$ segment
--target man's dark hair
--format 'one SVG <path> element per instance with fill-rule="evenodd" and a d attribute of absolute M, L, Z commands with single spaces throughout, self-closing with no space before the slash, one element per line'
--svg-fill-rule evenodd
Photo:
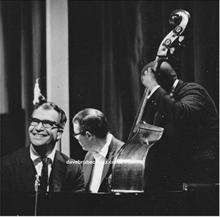
<path fill-rule="evenodd" d="M 59 124 L 62 129 L 64 129 L 66 121 L 67 121 L 67 118 L 65 113 L 59 106 L 52 102 L 42 101 L 41 103 L 35 104 L 34 108 L 33 112 L 34 111 L 41 107 L 46 110 L 50 110 L 52 109 L 54 110 L 59 114 L 60 118 L 60 122 Z"/>
<path fill-rule="evenodd" d="M 77 113 L 73 118 L 72 122 L 74 123 L 78 123 L 82 134 L 86 132 L 87 131 L 99 138 L 103 139 L 106 138 L 108 131 L 108 125 L 107 120 L 104 114 L 100 111 L 96 109 L 91 108 L 87 108 Z"/>

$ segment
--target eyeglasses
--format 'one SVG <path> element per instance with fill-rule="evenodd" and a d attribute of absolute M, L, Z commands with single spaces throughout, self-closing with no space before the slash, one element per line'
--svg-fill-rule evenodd
<path fill-rule="evenodd" d="M 73 136 L 76 137 L 77 135 L 81 135 L 85 133 L 84 131 L 81 131 L 77 133 L 73 133 Z"/>
<path fill-rule="evenodd" d="M 35 127 L 36 127 L 40 124 L 38 123 L 42 123 L 42 126 L 46 129 L 60 128 L 61 126 L 57 123 L 54 121 L 46 120 L 42 120 L 35 118 L 31 118 L 30 121 L 30 126 Z"/>

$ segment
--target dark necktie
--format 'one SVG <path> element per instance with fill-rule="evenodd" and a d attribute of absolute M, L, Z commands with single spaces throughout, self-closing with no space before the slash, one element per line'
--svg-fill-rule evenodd
<path fill-rule="evenodd" d="M 40 191 L 43 192 L 47 192 L 48 180 L 48 166 L 50 162 L 50 159 L 46 157 L 42 157 L 44 158 L 41 158 L 43 164 L 42 169 L 40 180 Z"/>

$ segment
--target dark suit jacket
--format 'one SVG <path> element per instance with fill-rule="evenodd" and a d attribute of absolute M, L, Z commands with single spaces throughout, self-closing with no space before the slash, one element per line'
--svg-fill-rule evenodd
<path fill-rule="evenodd" d="M 26 147 L 15 152 L 8 156 L 3 157 L 1 160 L 1 191 L 16 192 L 34 192 L 35 175 L 37 174 L 33 163 L 30 157 L 29 148 L 30 147 Z M 49 181 L 50 189 L 51 192 L 76 192 L 84 190 L 84 183 L 82 170 L 80 165 L 74 164 L 68 164 L 66 163 L 70 158 L 58 151 L 56 152 L 54 160 Z"/>
<path fill-rule="evenodd" d="M 124 143 L 113 136 L 112 140 L 110 144 L 108 152 L 106 158 L 106 164 L 104 164 L 104 167 L 101 180 L 101 184 L 99 190 L 99 192 L 109 192 L 110 190 L 109 184 L 108 183 L 108 179 L 111 174 L 112 163 L 114 158 L 117 154 L 120 149 Z M 90 190 L 88 190 L 91 179 L 91 176 L 93 165 L 88 162 L 94 162 L 95 160 L 92 153 L 88 152 L 85 157 L 83 165 L 84 180 L 85 182 L 86 190 L 88 191 Z"/>
<path fill-rule="evenodd" d="M 185 83 L 180 80 L 172 96 L 171 96 L 161 87 L 155 91 L 146 104 L 143 120 L 147 122 L 164 128 L 164 133 L 160 141 L 158 142 L 151 148 L 148 159 L 148 173 L 150 182 L 155 186 L 173 188 L 177 183 L 177 186 L 183 182 L 195 182 L 197 183 L 218 182 L 218 155 L 219 137 L 218 114 L 213 101 L 205 89 L 197 83 Z"/>

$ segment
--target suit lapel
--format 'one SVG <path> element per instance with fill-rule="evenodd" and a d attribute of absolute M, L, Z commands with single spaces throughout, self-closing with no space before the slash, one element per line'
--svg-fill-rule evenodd
<path fill-rule="evenodd" d="M 50 191 L 55 192 L 60 192 L 62 189 L 62 185 L 65 178 L 66 170 L 66 163 L 61 154 L 57 151 L 56 152 L 53 165 L 52 164 L 52 169 L 50 179 Z"/>
<path fill-rule="evenodd" d="M 93 153 L 88 153 L 88 154 L 85 159 L 84 162 L 83 166 L 83 170 L 84 178 L 85 185 L 87 188 L 91 180 L 92 172 L 94 165 L 92 162 L 96 161 L 95 160 L 92 154 Z"/>
<path fill-rule="evenodd" d="M 102 174 L 101 183 L 103 182 L 104 178 L 108 176 L 111 172 L 111 168 L 110 168 L 112 163 L 113 157 L 116 150 L 114 148 L 114 138 L 113 136 L 111 143 L 110 143 L 108 152 L 106 158 Z"/>
<path fill-rule="evenodd" d="M 143 120 L 148 123 L 151 124 L 153 124 L 155 112 L 156 112 L 155 108 L 150 101 L 151 100 L 148 100 L 145 106 L 145 107 L 142 119 Z"/>
<path fill-rule="evenodd" d="M 37 173 L 33 163 L 30 157 L 29 147 L 28 147 L 26 148 L 25 148 L 21 158 L 20 164 L 19 162 L 17 163 L 21 165 L 16 165 L 20 168 L 23 168 L 19 170 L 20 175 L 18 175 L 21 177 L 17 180 L 21 180 L 19 182 L 23 183 L 25 187 L 25 191 L 29 192 L 33 192 L 34 190 L 35 176 Z"/>

